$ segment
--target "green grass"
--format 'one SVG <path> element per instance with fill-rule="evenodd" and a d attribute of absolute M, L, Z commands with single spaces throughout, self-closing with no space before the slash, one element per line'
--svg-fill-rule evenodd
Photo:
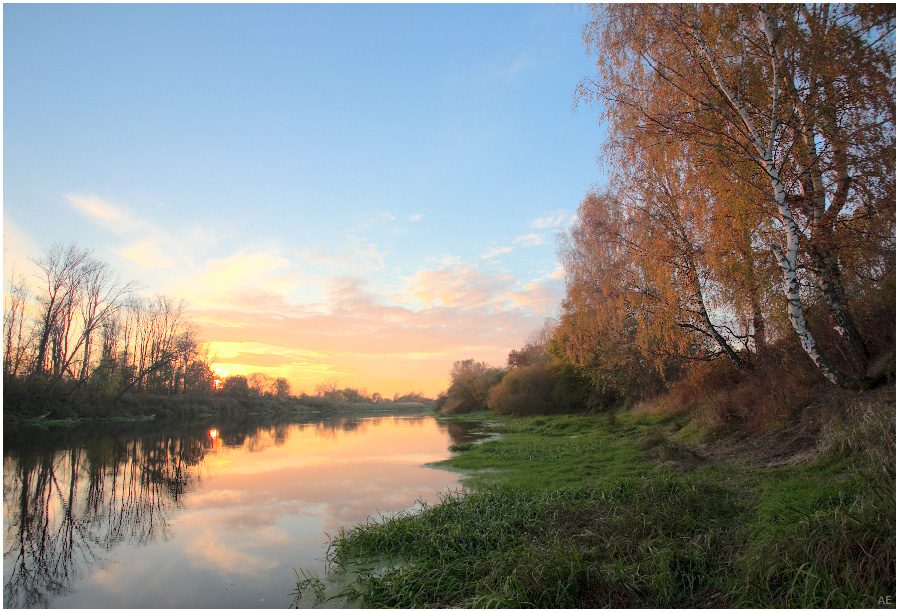
<path fill-rule="evenodd" d="M 526 490 L 549 490 L 586 484 L 611 475 L 633 476 L 647 473 L 653 468 L 628 437 L 622 435 L 619 427 L 605 427 L 597 422 L 595 417 L 566 415 L 557 417 L 534 417 L 523 419 L 504 419 L 501 427 L 494 430 L 502 434 L 500 439 L 486 441 L 445 462 L 445 466 L 473 475 L 464 480 L 466 485 L 472 487 L 484 487 L 499 483 Z"/>
<path fill-rule="evenodd" d="M 487 410 L 455 415 L 444 415 L 440 413 L 431 411 L 426 413 L 437 418 L 442 421 L 447 422 L 488 422 L 497 421 L 503 418 L 499 416 L 494 412 Z"/>
<path fill-rule="evenodd" d="M 75 421 L 71 419 L 29 419 L 21 422 L 22 426 L 33 427 L 65 427 L 73 425 Z"/>
<path fill-rule="evenodd" d="M 419 512 L 381 518 L 339 533 L 331 540 L 328 556 L 333 575 L 353 571 L 353 580 L 343 580 L 334 594 L 326 595 L 317 576 L 298 582 L 297 595 L 319 589 L 320 600 L 355 601 L 367 607 L 567 607 L 877 607 L 880 602 L 895 602 L 895 470 L 879 470 L 862 456 L 833 451 L 811 465 L 762 469 L 738 462 L 711 463 L 698 456 L 682 438 L 671 433 L 671 419 L 627 414 L 505 418 L 490 413 L 480 418 L 500 423 L 501 438 L 469 446 L 444 464 L 468 475 L 465 491 L 448 495 Z"/>

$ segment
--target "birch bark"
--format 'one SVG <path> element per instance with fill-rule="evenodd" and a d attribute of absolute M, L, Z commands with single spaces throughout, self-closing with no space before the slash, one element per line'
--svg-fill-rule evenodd
<path fill-rule="evenodd" d="M 809 327 L 802 309 L 801 290 L 798 274 L 798 256 L 800 244 L 800 230 L 790 208 L 780 172 L 774 158 L 773 150 L 779 128 L 778 109 L 782 99 L 779 85 L 781 78 L 776 54 L 772 51 L 772 109 L 769 139 L 766 143 L 752 118 L 743 104 L 724 79 L 720 65 L 703 38 L 694 27 L 688 25 L 688 30 L 713 74 L 713 84 L 739 118 L 755 150 L 756 160 L 766 172 L 771 184 L 775 204 L 786 235 L 786 248 L 773 242 L 770 246 L 783 273 L 788 319 L 806 353 L 827 380 L 841 387 L 859 387 L 859 380 L 838 370 L 822 352 Z M 760 13 L 766 32 L 770 26 L 770 16 L 760 7 Z"/>

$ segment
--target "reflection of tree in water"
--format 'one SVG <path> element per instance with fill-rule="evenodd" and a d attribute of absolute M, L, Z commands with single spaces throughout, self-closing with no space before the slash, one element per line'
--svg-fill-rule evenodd
<path fill-rule="evenodd" d="M 380 420 L 349 417 L 333 417 L 322 422 L 311 418 L 305 425 L 294 421 L 261 425 L 240 420 L 171 430 L 165 425 L 158 428 L 109 427 L 92 424 L 82 430 L 18 431 L 4 433 L 4 607 L 48 607 L 54 598 L 70 593 L 75 585 L 118 544 L 144 545 L 167 538 L 174 515 L 199 483 L 203 459 L 219 445 L 257 451 L 287 443 L 292 432 L 312 427 L 317 435 L 335 437 L 348 432 L 364 432 Z M 217 441 L 209 435 L 212 428 L 217 429 Z"/>
<path fill-rule="evenodd" d="M 281 423 L 265 427 L 257 427 L 251 432 L 244 430 L 225 430 L 220 433 L 220 438 L 224 446 L 234 448 L 244 447 L 250 452 L 260 452 L 273 447 L 280 447 L 289 440 L 291 430 L 297 424 Z"/>
<path fill-rule="evenodd" d="M 365 434 L 370 426 L 376 427 L 381 425 L 383 421 L 388 420 L 394 423 L 399 422 L 416 424 L 421 426 L 432 417 L 416 416 L 396 416 L 370 417 L 349 417 L 331 416 L 311 425 L 316 436 L 335 440 L 340 434 L 357 432 Z"/>
<path fill-rule="evenodd" d="M 207 427 L 198 426 L 188 429 L 121 432 L 121 427 L 106 431 L 94 424 L 86 431 L 23 431 L 4 440 L 4 467 L 3 474 L 5 531 L 4 548 L 4 606 L 9 607 L 46 607 L 54 597 L 65 595 L 82 575 L 103 558 L 103 554 L 119 544 L 143 545 L 167 538 L 173 513 L 183 505 L 184 498 L 200 480 L 200 468 L 205 457 L 215 446 Z M 295 423 L 259 424 L 243 423 L 222 423 L 219 438 L 224 446 L 245 446 L 254 451 L 285 444 Z"/>
<path fill-rule="evenodd" d="M 314 435 L 318 437 L 330 439 L 336 439 L 343 433 L 357 432 L 364 433 L 367 429 L 371 419 L 365 419 L 331 416 L 311 425 L 314 431 Z"/>
<path fill-rule="evenodd" d="M 167 537 L 171 514 L 182 505 L 184 496 L 198 479 L 200 465 L 210 443 L 199 435 L 177 437 L 158 435 L 124 441 L 114 436 L 104 437 L 64 448 L 36 447 L 8 450 L 4 462 L 5 573 L 4 602 L 5 607 L 46 607 L 52 598 L 68 593 L 77 579 L 103 558 L 103 553 L 120 543 L 143 545 Z"/>
<path fill-rule="evenodd" d="M 448 423 L 440 423 L 441 428 L 445 428 L 453 444 L 460 444 L 475 440 L 484 436 L 484 434 L 475 434 L 471 431 L 478 425 L 474 423 L 450 422 Z"/>

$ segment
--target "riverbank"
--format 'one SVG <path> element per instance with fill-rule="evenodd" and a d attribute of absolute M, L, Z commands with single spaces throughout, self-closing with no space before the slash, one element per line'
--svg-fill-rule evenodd
<path fill-rule="evenodd" d="M 94 422 L 118 422 L 189 421 L 199 419 L 245 417 L 289 417 L 363 412 L 378 413 L 404 411 L 411 413 L 423 413 L 429 409 L 429 404 L 414 402 L 353 403 L 333 401 L 313 396 L 275 398 L 271 397 L 238 397 L 210 394 L 127 394 L 115 399 L 95 395 L 63 394 L 4 394 L 4 427 L 20 427 L 24 426 L 53 427 Z"/>
<path fill-rule="evenodd" d="M 490 431 L 502 431 L 502 438 L 468 446 L 445 464 L 466 474 L 466 491 L 452 494 L 422 512 L 391 517 L 339 532 L 331 541 L 329 556 L 334 574 L 350 570 L 359 576 L 339 594 L 369 607 L 638 607 L 895 607 L 895 385 L 857 395 L 837 415 L 816 423 L 796 422 L 748 437 L 722 431 L 714 439 L 699 434 L 689 416 L 625 412 L 615 414 L 510 418 L 484 413 L 473 416 L 498 423 Z M 321 586 L 312 579 L 301 581 L 299 589 Z"/>

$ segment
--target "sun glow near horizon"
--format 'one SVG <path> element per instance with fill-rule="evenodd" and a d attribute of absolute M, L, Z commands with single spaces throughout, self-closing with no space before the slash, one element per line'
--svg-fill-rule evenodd
<path fill-rule="evenodd" d="M 377 369 L 369 368 L 355 371 L 350 367 L 345 371 L 328 369 L 324 372 L 314 366 L 299 364 L 276 367 L 269 367 L 247 363 L 231 363 L 224 364 L 214 361 L 209 365 L 215 374 L 217 389 L 230 376 L 250 377 L 253 373 L 261 373 L 274 378 L 284 378 L 289 382 L 292 395 L 313 395 L 318 384 L 333 383 L 340 388 L 353 388 L 363 390 L 370 395 L 377 393 L 386 398 L 413 393 L 420 393 L 429 398 L 434 398 L 449 386 L 449 371 L 453 363 L 441 357 L 419 358 L 405 358 L 394 355 L 373 355 L 368 358 L 382 363 Z M 416 362 L 411 376 L 403 376 L 403 372 L 410 373 L 407 359 Z M 473 357 L 458 357 L 462 359 Z"/>
<path fill-rule="evenodd" d="M 392 285 L 343 277 L 322 282 L 327 300 L 312 304 L 274 288 L 254 294 L 248 303 L 214 296 L 203 297 L 201 304 L 219 303 L 217 308 L 196 308 L 195 316 L 209 344 L 214 368 L 222 374 L 248 376 L 255 372 L 289 381 L 293 394 L 312 393 L 318 384 L 331 382 L 388 397 L 420 392 L 432 398 L 449 386 L 448 375 L 455 360 L 474 359 L 503 367 L 510 350 L 520 347 L 530 333 L 554 315 L 561 300 L 563 281 L 555 272 L 555 261 L 543 276 L 522 284 L 504 271 L 454 263 L 436 265 L 412 277 L 399 277 L 406 290 L 397 292 Z M 221 289 L 207 288 L 209 293 L 240 293 L 236 286 L 222 282 Z"/>

